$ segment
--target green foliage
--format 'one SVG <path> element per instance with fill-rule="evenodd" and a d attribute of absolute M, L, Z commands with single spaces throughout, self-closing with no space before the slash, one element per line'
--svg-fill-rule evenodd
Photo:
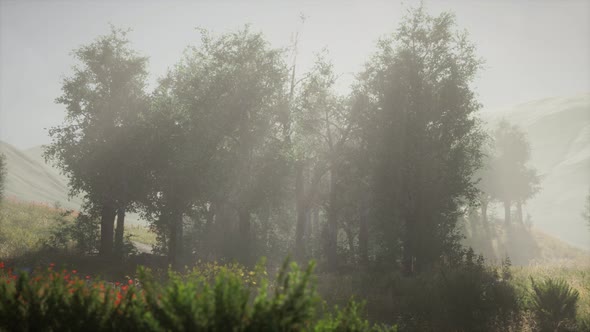
<path fill-rule="evenodd" d="M 335 314 L 330 314 L 324 319 L 319 321 L 313 330 L 319 332 L 327 331 L 348 332 L 365 331 L 382 332 L 389 331 L 394 332 L 398 331 L 396 326 L 376 325 L 371 326 L 371 325 L 367 320 L 362 317 L 363 316 L 361 312 L 365 305 L 359 305 L 357 302 L 351 301 L 347 305 L 342 311 L 337 309 Z"/>
<path fill-rule="evenodd" d="M 344 305 L 352 295 L 366 301 L 368 317 L 372 321 L 399 325 L 400 331 L 502 331 L 512 329 L 518 330 L 522 327 L 521 320 L 522 313 L 519 294 L 514 286 L 510 272 L 511 268 L 507 261 L 503 266 L 496 268 L 485 265 L 482 259 L 467 251 L 461 259 L 451 264 L 434 267 L 430 271 L 411 276 L 395 273 L 385 273 L 376 270 L 347 275 L 319 275 L 319 291 L 329 303 Z"/>
<path fill-rule="evenodd" d="M 80 213 L 74 218 L 72 215 L 74 211 L 68 210 L 58 212 L 56 216 L 53 224 L 50 229 L 49 238 L 41 239 L 44 248 L 55 249 L 64 252 L 68 252 L 72 251 L 77 254 L 86 255 L 93 255 L 98 253 L 100 244 L 100 222 L 97 218 L 87 214 Z M 124 258 L 137 253 L 135 246 L 131 240 L 132 234 L 128 234 L 124 238 L 122 251 L 121 253 Z"/>
<path fill-rule="evenodd" d="M 507 262 L 500 272 L 484 265 L 482 257 L 475 257 L 471 251 L 467 251 L 465 255 L 459 263 L 453 266 L 446 266 L 432 273 L 422 274 L 414 278 L 402 278 L 396 288 L 401 296 L 401 320 L 406 328 L 413 331 L 431 330 L 436 331 L 488 331 L 505 330 L 511 327 L 519 326 L 520 310 L 518 297 L 515 289 L 510 282 L 510 276 Z"/>
<path fill-rule="evenodd" d="M 410 11 L 400 24 L 395 34 L 380 41 L 376 53 L 367 65 L 356 90 L 361 105 L 366 105 L 359 119 L 364 144 L 368 147 L 368 161 L 371 166 L 371 186 L 374 197 L 375 224 L 379 230 L 377 239 L 380 251 L 393 261 L 402 249 L 403 262 L 407 270 L 419 270 L 433 265 L 443 255 L 453 255 L 460 247 L 457 220 L 466 204 L 475 200 L 477 192 L 473 175 L 481 166 L 484 135 L 475 113 L 480 107 L 472 88 L 472 83 L 482 63 L 467 35 L 458 31 L 454 16 L 448 12 L 433 17 L 421 6 Z"/>
<path fill-rule="evenodd" d="M 536 318 L 537 326 L 540 331 L 567 331 L 574 326 L 576 317 L 577 303 L 579 299 L 579 292 L 573 288 L 564 280 L 549 278 L 541 282 L 537 282 L 531 277 L 532 288 L 531 301 L 531 308 Z"/>
<path fill-rule="evenodd" d="M 343 311 L 336 309 L 334 313 L 323 317 L 319 314 L 318 297 L 311 279 L 312 263 L 303 271 L 294 264 L 286 262 L 273 283 L 264 276 L 261 264 L 255 273 L 260 281 L 257 286 L 244 284 L 241 276 L 224 267 L 218 269 L 213 280 L 203 277 L 197 272 L 183 276 L 171 271 L 165 283 L 158 282 L 148 270 L 140 270 L 138 279 L 130 279 L 125 282 L 108 283 L 88 277 L 80 278 L 75 270 L 53 271 L 53 264 L 48 270 L 16 274 L 0 262 L 0 329 L 14 331 L 42 330 L 47 331 L 115 331 L 283 331 L 395 331 L 394 328 L 373 328 L 360 317 L 358 305 L 352 303 Z"/>
<path fill-rule="evenodd" d="M 482 185 L 480 188 L 492 199 L 504 203 L 509 210 L 511 203 L 522 204 L 534 196 L 540 189 L 540 178 L 535 169 L 527 165 L 530 160 L 530 145 L 526 133 L 519 127 L 504 120 L 499 122 L 492 135 L 493 141 L 489 150 L 487 169 L 483 174 Z M 510 214 L 507 213 L 506 218 L 510 218 Z"/>
<path fill-rule="evenodd" d="M 149 104 L 144 89 L 147 72 L 147 58 L 139 56 L 130 47 L 125 31 L 112 27 L 110 34 L 99 37 L 91 43 L 75 50 L 73 54 L 79 65 L 74 67 L 74 74 L 64 79 L 62 85 L 62 95 L 57 98 L 56 102 L 65 106 L 66 114 L 63 124 L 48 130 L 52 141 L 45 149 L 44 156 L 46 160 L 53 162 L 68 179 L 71 195 L 83 194 L 86 202 L 86 209 L 93 215 L 101 215 L 101 253 L 108 255 L 112 254 L 113 240 L 121 241 L 123 237 L 113 237 L 113 222 L 117 210 L 126 211 L 143 196 L 147 170 L 144 166 L 144 129 L 141 125 L 141 114 Z"/>

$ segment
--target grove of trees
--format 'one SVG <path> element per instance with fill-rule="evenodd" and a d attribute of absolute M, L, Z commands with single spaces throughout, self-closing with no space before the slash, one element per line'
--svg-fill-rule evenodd
<path fill-rule="evenodd" d="M 148 59 L 133 50 L 125 31 L 117 29 L 76 50 L 74 73 L 63 81 L 62 94 L 56 101 L 66 107 L 64 124 L 50 129 L 51 142 L 44 155 L 67 175 L 72 195 L 83 194 L 86 214 L 100 220 L 100 254 L 108 257 L 122 255 L 125 215 L 135 211 L 148 221 L 159 240 L 155 250 L 166 255 L 174 267 L 196 258 L 236 260 L 251 265 L 260 255 L 279 260 L 290 254 L 298 260 L 317 259 L 321 267 L 333 271 L 348 265 L 398 267 L 410 274 L 424 271 L 441 261 L 454 261 L 463 254 L 458 219 L 481 201 L 484 216 L 489 199 L 520 207 L 537 191 L 538 176 L 525 165 L 530 153 L 526 142 L 518 137 L 516 145 L 510 137 L 522 135 L 518 130 L 503 122 L 495 133 L 496 151 L 492 156 L 485 152 L 486 135 L 476 113 L 481 108 L 471 84 L 482 64 L 466 34 L 457 29 L 453 15 L 446 12 L 434 17 L 420 7 L 409 12 L 394 33 L 381 39 L 347 94 L 340 93 L 335 87 L 338 77 L 326 52 L 319 53 L 312 68 L 297 76 L 294 63 L 288 61 L 290 50 L 275 48 L 260 34 L 248 27 L 218 36 L 202 31 L 200 45 L 187 48 L 179 62 L 148 91 Z M 489 157 L 496 175 L 511 182 L 522 181 L 517 190 L 506 190 L 500 181 L 488 179 L 483 165 Z M 478 190 L 479 179 L 490 187 Z"/>
<path fill-rule="evenodd" d="M 504 208 L 504 219 L 506 226 L 510 226 L 512 218 L 512 206 L 516 204 L 516 212 L 517 222 L 524 223 L 523 210 L 523 205 L 540 190 L 540 177 L 537 173 L 536 169 L 528 165 L 531 154 L 530 145 L 524 131 L 519 127 L 502 119 L 496 126 L 492 134 L 491 141 L 484 149 L 486 156 L 485 166 L 478 172 L 480 183 L 480 198 L 482 221 L 486 226 L 488 222 L 487 209 L 490 202 L 500 202 Z"/>

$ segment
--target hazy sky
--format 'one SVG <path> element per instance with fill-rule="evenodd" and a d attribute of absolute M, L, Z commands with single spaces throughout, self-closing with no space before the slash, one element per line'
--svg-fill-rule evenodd
<path fill-rule="evenodd" d="M 199 34 L 194 27 L 207 28 L 216 33 L 231 31 L 250 22 L 254 30 L 261 30 L 275 46 L 288 46 L 294 31 L 300 31 L 300 46 L 299 65 L 303 68 L 310 65 L 314 53 L 325 47 L 329 49 L 337 71 L 344 74 L 339 84 L 344 90 L 373 51 L 377 38 L 395 30 L 407 5 L 417 4 L 412 1 L 324 1 L 186 1 L 182 2 L 162 1 L 0 1 L 0 139 L 23 149 L 48 142 L 46 128 L 59 124 L 63 118 L 63 106 L 54 104 L 54 99 L 60 95 L 60 79 L 69 73 L 73 62 L 69 51 L 109 31 L 109 23 L 134 29 L 130 36 L 135 48 L 149 57 L 152 82 L 178 60 L 186 45 L 198 43 Z M 568 95 L 590 91 L 590 1 L 472 1 L 431 1 L 424 1 L 430 13 L 446 10 L 455 12 L 459 26 L 468 30 L 478 47 L 478 52 L 486 61 L 486 68 L 475 82 L 479 97 L 485 108 L 497 108 L 546 97 Z M 300 22 L 300 12 L 307 17 L 304 26 Z"/>

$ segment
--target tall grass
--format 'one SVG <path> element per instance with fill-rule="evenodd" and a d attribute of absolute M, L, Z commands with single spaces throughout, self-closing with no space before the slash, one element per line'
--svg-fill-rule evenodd
<path fill-rule="evenodd" d="M 590 264 L 585 260 L 577 262 L 570 262 L 559 264 L 532 265 L 528 266 L 512 267 L 513 278 L 513 282 L 529 306 L 531 300 L 530 296 L 531 292 L 531 278 L 536 280 L 557 279 L 562 280 L 579 293 L 579 298 L 577 302 L 577 316 L 578 320 L 590 320 Z"/>

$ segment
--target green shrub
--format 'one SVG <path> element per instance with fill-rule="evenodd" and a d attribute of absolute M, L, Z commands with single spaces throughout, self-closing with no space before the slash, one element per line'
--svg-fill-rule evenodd
<path fill-rule="evenodd" d="M 575 329 L 576 308 L 579 297 L 579 292 L 563 280 L 559 279 L 558 280 L 550 278 L 538 283 L 531 276 L 532 290 L 531 302 L 532 310 L 536 318 L 537 328 L 541 331 L 565 331 Z"/>
<path fill-rule="evenodd" d="M 328 274 L 320 275 L 320 292 L 325 299 L 341 305 L 352 295 L 367 302 L 367 312 L 370 320 L 398 325 L 400 331 L 491 331 L 520 330 L 522 322 L 521 298 L 513 285 L 510 272 L 510 264 L 508 260 L 499 268 L 485 265 L 483 258 L 474 255 L 472 251 L 465 251 L 451 263 L 442 264 L 427 271 L 412 275 L 407 275 L 393 271 L 371 270 L 347 274 Z"/>
<path fill-rule="evenodd" d="M 313 263 L 304 272 L 294 264 L 285 264 L 272 284 L 260 266 L 254 274 L 248 273 L 249 282 L 244 281 L 245 275 L 220 266 L 213 280 L 195 271 L 187 275 L 170 272 L 166 283 L 158 282 L 148 270 L 139 270 L 138 279 L 131 279 L 122 283 L 109 283 L 87 277 L 79 277 L 75 271 L 54 271 L 52 267 L 44 271 L 37 271 L 30 275 L 25 273 L 15 274 L 0 264 L 0 331 L 223 331 L 378 331 L 360 318 L 358 306 L 353 303 L 343 311 L 336 310 L 331 314 L 320 316 L 319 301 L 312 279 Z"/>
<path fill-rule="evenodd" d="M 500 271 L 485 265 L 482 257 L 474 255 L 472 251 L 466 251 L 460 260 L 451 265 L 443 265 L 433 270 L 412 276 L 399 276 L 393 282 L 393 291 L 395 314 L 398 318 L 401 330 L 416 331 L 495 331 L 518 327 L 520 323 L 520 309 L 518 296 L 510 281 L 510 276 L 508 272 L 508 262 Z"/>
<path fill-rule="evenodd" d="M 364 305 L 360 305 L 352 300 L 343 310 L 337 310 L 334 315 L 330 314 L 325 318 L 317 323 L 314 330 L 318 332 L 329 331 L 347 332 L 368 331 L 372 331 L 376 332 L 383 331 L 397 331 L 397 327 L 393 326 L 390 327 L 385 325 L 381 326 L 376 325 L 371 326 L 368 320 L 364 319 L 360 311 L 364 308 Z"/>
<path fill-rule="evenodd" d="M 61 211 L 57 206 L 56 210 L 60 212 L 55 216 L 53 224 L 50 229 L 48 237 L 41 240 L 43 248 L 58 250 L 64 252 L 72 251 L 77 254 L 90 255 L 97 254 L 100 243 L 100 221 L 96 218 L 84 213 L 80 213 L 74 218 L 72 210 Z M 132 235 L 126 234 L 123 240 L 122 256 L 125 257 L 138 254 L 138 250 L 131 240 Z"/>

